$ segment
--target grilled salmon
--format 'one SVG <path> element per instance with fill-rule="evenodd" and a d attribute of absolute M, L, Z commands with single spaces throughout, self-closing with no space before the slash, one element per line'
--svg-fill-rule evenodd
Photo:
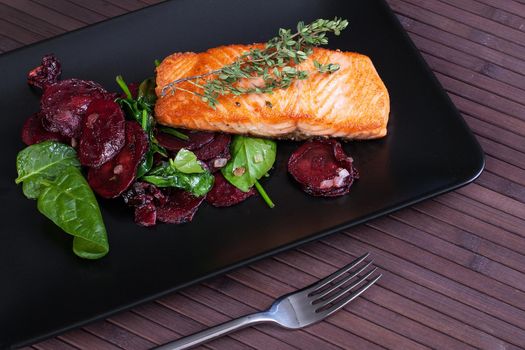
<path fill-rule="evenodd" d="M 161 124 L 174 127 L 281 138 L 307 138 L 316 136 L 337 137 L 348 139 L 365 139 L 378 138 L 386 135 L 390 107 L 388 91 L 376 71 L 371 61 L 367 56 L 356 53 L 315 48 L 313 54 L 296 68 L 309 71 L 309 78 L 296 81 L 288 88 L 275 90 L 272 94 L 246 94 L 238 96 L 230 95 L 220 96 L 216 108 L 212 108 L 197 96 L 178 89 L 172 94 L 168 91 L 163 97 L 162 88 L 171 82 L 181 78 L 203 74 L 232 63 L 242 54 L 254 46 L 263 47 L 259 44 L 249 45 L 234 45 L 217 47 L 202 53 L 176 53 L 169 56 L 157 67 L 157 91 L 158 98 L 155 108 L 156 119 Z M 314 59 L 323 64 L 336 63 L 340 65 L 340 69 L 333 73 L 319 73 L 313 65 Z M 198 88 L 187 82 L 181 82 L 176 87 L 198 92 Z M 258 82 L 251 79 L 239 84 L 263 84 L 262 80 Z"/>

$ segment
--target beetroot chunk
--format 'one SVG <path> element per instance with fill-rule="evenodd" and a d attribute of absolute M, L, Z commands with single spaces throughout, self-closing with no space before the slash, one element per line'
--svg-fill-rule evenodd
<path fill-rule="evenodd" d="M 50 140 L 67 143 L 71 140 L 57 133 L 53 133 L 45 130 L 42 124 L 42 117 L 39 113 L 35 113 L 28 118 L 25 122 L 22 128 L 22 140 L 26 145 L 30 145 L 41 142 L 46 140 Z"/>
<path fill-rule="evenodd" d="M 189 222 L 191 221 L 199 206 L 204 200 L 206 196 L 197 197 L 188 192 L 178 189 L 170 188 L 167 196 L 167 200 L 165 204 L 157 207 L 157 220 L 167 223 L 173 223 L 177 224 Z"/>
<path fill-rule="evenodd" d="M 227 162 L 231 157 L 230 150 L 231 136 L 227 134 L 220 133 L 215 135 L 214 139 L 209 143 L 202 147 L 193 151 L 198 159 L 206 163 L 211 172 L 214 172 L 225 166 Z"/>
<path fill-rule="evenodd" d="M 114 95 L 109 93 L 98 84 L 94 82 L 76 79 L 67 79 L 45 87 L 41 100 L 41 110 L 44 116 L 44 127 L 51 132 L 57 132 L 65 136 L 72 137 L 79 137 L 81 130 L 81 121 L 86 112 L 89 105 L 92 101 L 99 99 L 111 99 Z"/>
<path fill-rule="evenodd" d="M 89 106 L 82 121 L 82 128 L 79 147 L 79 160 L 82 165 L 92 167 L 97 167 L 108 161 L 117 155 L 124 145 L 125 139 L 125 120 L 124 115 L 120 107 L 116 102 L 109 100 L 94 100 Z"/>
<path fill-rule="evenodd" d="M 42 60 L 41 65 L 35 68 L 28 73 L 27 81 L 29 85 L 42 89 L 49 85 L 53 84 L 57 82 L 61 73 L 61 65 L 57 58 L 51 54 L 43 56 Z"/>
<path fill-rule="evenodd" d="M 145 226 L 152 226 L 156 224 L 157 208 L 158 205 L 162 205 L 166 203 L 166 196 L 155 186 L 151 184 L 143 182 L 135 182 L 131 188 L 123 194 L 124 202 L 135 209 L 135 222 L 140 225 Z"/>
<path fill-rule="evenodd" d="M 115 198 L 124 192 L 135 180 L 137 168 L 148 149 L 148 137 L 138 123 L 131 121 L 125 121 L 125 143 L 118 155 L 98 168 L 90 168 L 88 174 L 88 182 L 94 191 L 101 196 L 105 198 Z"/>
<path fill-rule="evenodd" d="M 214 173 L 215 179 L 214 186 L 208 193 L 206 197 L 206 201 L 210 204 L 216 207 L 225 207 L 234 205 L 239 203 L 256 194 L 255 189 L 251 188 L 249 192 L 244 192 L 239 189 L 228 182 L 220 172 Z"/>
<path fill-rule="evenodd" d="M 193 131 L 189 131 L 185 134 L 190 138 L 186 141 L 176 137 L 160 131 L 157 131 L 155 136 L 160 145 L 168 150 L 176 153 L 182 148 L 192 151 L 196 149 L 200 148 L 209 143 L 214 139 L 214 133 L 208 132 Z"/>
<path fill-rule="evenodd" d="M 333 139 L 309 141 L 298 148 L 290 157 L 288 163 L 288 171 L 299 183 L 304 191 L 311 195 L 316 196 L 332 197 L 347 194 L 354 180 L 358 178 L 358 173 L 353 164 L 353 159 L 346 155 L 340 143 Z"/>

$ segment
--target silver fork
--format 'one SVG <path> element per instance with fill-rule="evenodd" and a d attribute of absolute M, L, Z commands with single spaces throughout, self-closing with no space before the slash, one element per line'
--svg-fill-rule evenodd
<path fill-rule="evenodd" d="M 232 320 L 158 347 L 157 350 L 181 350 L 195 346 L 232 332 L 259 323 L 270 322 L 289 329 L 297 329 L 305 327 L 320 321 L 341 309 L 360 295 L 380 279 L 382 273 L 368 280 L 378 269 L 374 268 L 360 276 L 366 270 L 371 266 L 372 260 L 365 264 L 365 259 L 370 255 L 367 253 L 321 280 L 298 291 L 283 296 L 277 299 L 267 311 L 255 313 Z"/>

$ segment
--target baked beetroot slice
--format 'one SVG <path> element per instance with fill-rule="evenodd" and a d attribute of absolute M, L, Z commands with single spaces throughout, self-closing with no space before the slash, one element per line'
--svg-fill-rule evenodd
<path fill-rule="evenodd" d="M 83 119 L 79 147 L 79 160 L 82 165 L 92 167 L 97 167 L 108 161 L 117 155 L 124 145 L 125 141 L 125 120 L 124 115 L 120 107 L 116 102 L 109 100 L 94 100 L 89 106 Z"/>
<path fill-rule="evenodd" d="M 53 84 L 57 82 L 61 73 L 61 65 L 57 58 L 52 54 L 44 55 L 42 59 L 41 65 L 31 70 L 28 74 L 27 81 L 29 85 L 43 90 L 46 86 Z"/>
<path fill-rule="evenodd" d="M 234 205 L 239 203 L 256 194 L 255 190 L 252 187 L 249 192 L 244 192 L 239 189 L 228 182 L 220 172 L 214 173 L 215 179 L 214 186 L 208 193 L 206 197 L 206 201 L 210 204 L 216 207 L 225 207 Z"/>
<path fill-rule="evenodd" d="M 124 192 L 135 180 L 137 168 L 148 149 L 148 137 L 138 123 L 131 121 L 125 121 L 125 143 L 118 155 L 98 168 L 90 168 L 88 172 L 88 182 L 93 190 L 102 197 L 107 198 L 115 198 Z"/>
<path fill-rule="evenodd" d="M 157 211 L 156 206 L 152 203 L 148 203 L 141 206 L 135 207 L 134 216 L 136 223 L 142 226 L 148 227 L 156 225 L 157 215 Z"/>
<path fill-rule="evenodd" d="M 43 127 L 42 122 L 42 117 L 39 113 L 35 113 L 28 118 L 23 125 L 21 134 L 22 140 L 26 145 L 30 145 L 41 142 L 47 140 L 51 140 L 66 143 L 70 142 L 70 138 L 65 137 L 57 133 L 53 133 L 48 131 Z"/>
<path fill-rule="evenodd" d="M 180 139 L 172 135 L 165 133 L 161 131 L 157 131 L 155 136 L 159 144 L 168 150 L 176 153 L 182 148 L 192 151 L 198 149 L 211 142 L 214 138 L 215 134 L 210 132 L 192 131 L 184 132 L 190 138 L 187 141 Z"/>
<path fill-rule="evenodd" d="M 197 197 L 186 191 L 173 188 L 167 190 L 167 200 L 165 204 L 157 207 L 157 220 L 162 222 L 178 224 L 183 223 L 190 222 L 201 204 L 204 200 L 206 196 Z"/>
<path fill-rule="evenodd" d="M 46 86 L 41 99 L 41 110 L 44 117 L 44 127 L 51 132 L 57 132 L 65 136 L 72 137 L 76 137 L 80 136 L 81 128 L 81 121 L 85 114 L 90 103 L 95 100 L 102 99 L 112 99 L 115 95 L 109 93 L 98 84 L 92 81 L 81 80 L 77 79 L 66 79 Z"/>
<path fill-rule="evenodd" d="M 307 142 L 300 146 L 290 157 L 288 163 L 288 171 L 301 186 L 304 191 L 313 196 L 333 197 L 343 195 L 349 192 L 351 186 L 354 180 L 358 178 L 358 173 L 353 164 L 353 159 L 346 155 L 340 143 L 333 139 L 326 139 Z"/>
<path fill-rule="evenodd" d="M 215 172 L 226 165 L 226 164 L 231 157 L 230 150 L 231 136 L 227 134 L 218 133 L 211 142 L 202 147 L 197 149 L 193 151 L 198 159 L 206 163 L 211 172 Z"/>

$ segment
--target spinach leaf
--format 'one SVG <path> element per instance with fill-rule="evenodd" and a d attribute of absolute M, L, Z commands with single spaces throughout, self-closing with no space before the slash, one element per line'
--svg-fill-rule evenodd
<path fill-rule="evenodd" d="M 74 236 L 73 243 L 73 252 L 83 258 L 96 259 L 106 255 L 109 250 L 106 232 L 97 201 L 91 189 L 79 170 L 80 165 L 75 150 L 71 147 L 54 141 L 47 141 L 30 146 L 19 152 L 17 158 L 17 165 L 18 177 L 16 183 L 23 183 L 24 194 L 29 198 L 37 199 L 37 206 L 40 212 L 50 219 L 66 232 Z"/>
<path fill-rule="evenodd" d="M 183 140 L 187 141 L 189 140 L 189 136 L 188 136 L 174 128 L 163 126 L 156 126 L 156 129 L 163 132 L 171 135 Z"/>
<path fill-rule="evenodd" d="M 179 151 L 175 157 L 172 162 L 172 166 L 181 172 L 189 174 L 194 173 L 202 173 L 206 171 L 202 166 L 197 159 L 196 155 L 192 152 L 183 148 L 179 150 Z"/>
<path fill-rule="evenodd" d="M 231 146 L 231 150 L 232 158 L 221 171 L 224 176 L 230 183 L 244 192 L 248 192 L 255 183 L 271 169 L 275 161 L 276 153 L 276 145 L 275 141 L 265 139 L 242 136 L 234 136 Z"/>
<path fill-rule="evenodd" d="M 27 198 L 38 198 L 43 182 L 52 181 L 66 168 L 71 167 L 80 167 L 76 152 L 73 148 L 64 144 L 52 141 L 46 141 L 32 145 L 19 152 L 16 161 L 18 176 L 15 181 L 18 184 L 23 182 L 23 191 Z"/>
<path fill-rule="evenodd" d="M 202 196 L 209 192 L 213 186 L 214 180 L 214 176 L 206 170 L 200 173 L 185 173 L 178 169 L 173 160 L 169 162 L 164 162 L 156 168 L 151 170 L 148 174 L 142 177 L 142 180 L 155 185 L 158 187 L 174 187 L 186 190 L 197 196 Z"/>
<path fill-rule="evenodd" d="M 144 159 L 137 169 L 137 179 L 146 174 L 151 168 L 153 164 L 153 157 L 156 152 L 167 158 L 167 152 L 157 141 L 154 135 L 155 124 L 155 120 L 153 116 L 153 109 L 156 101 L 155 86 L 155 78 L 146 78 L 139 86 L 137 98 L 133 98 L 128 86 L 121 75 L 116 77 L 116 81 L 126 95 L 126 98 L 117 98 L 116 100 L 125 112 L 128 119 L 137 121 L 148 135 L 149 143 L 149 148 Z"/>
<path fill-rule="evenodd" d="M 63 169 L 61 173 L 51 185 L 45 187 L 38 197 L 37 203 L 37 207 L 40 212 L 51 220 L 64 231 L 74 236 L 73 243 L 73 252 L 80 257 L 88 259 L 97 259 L 102 257 L 108 253 L 109 247 L 106 231 L 97 201 L 92 191 L 87 182 L 78 169 L 74 167 L 68 167 Z"/>
<path fill-rule="evenodd" d="M 146 103 L 151 106 L 152 106 L 156 103 L 157 98 L 155 90 L 156 85 L 155 78 L 151 77 L 146 79 L 139 85 L 138 94 L 138 99 L 143 99 L 145 103 Z"/>

